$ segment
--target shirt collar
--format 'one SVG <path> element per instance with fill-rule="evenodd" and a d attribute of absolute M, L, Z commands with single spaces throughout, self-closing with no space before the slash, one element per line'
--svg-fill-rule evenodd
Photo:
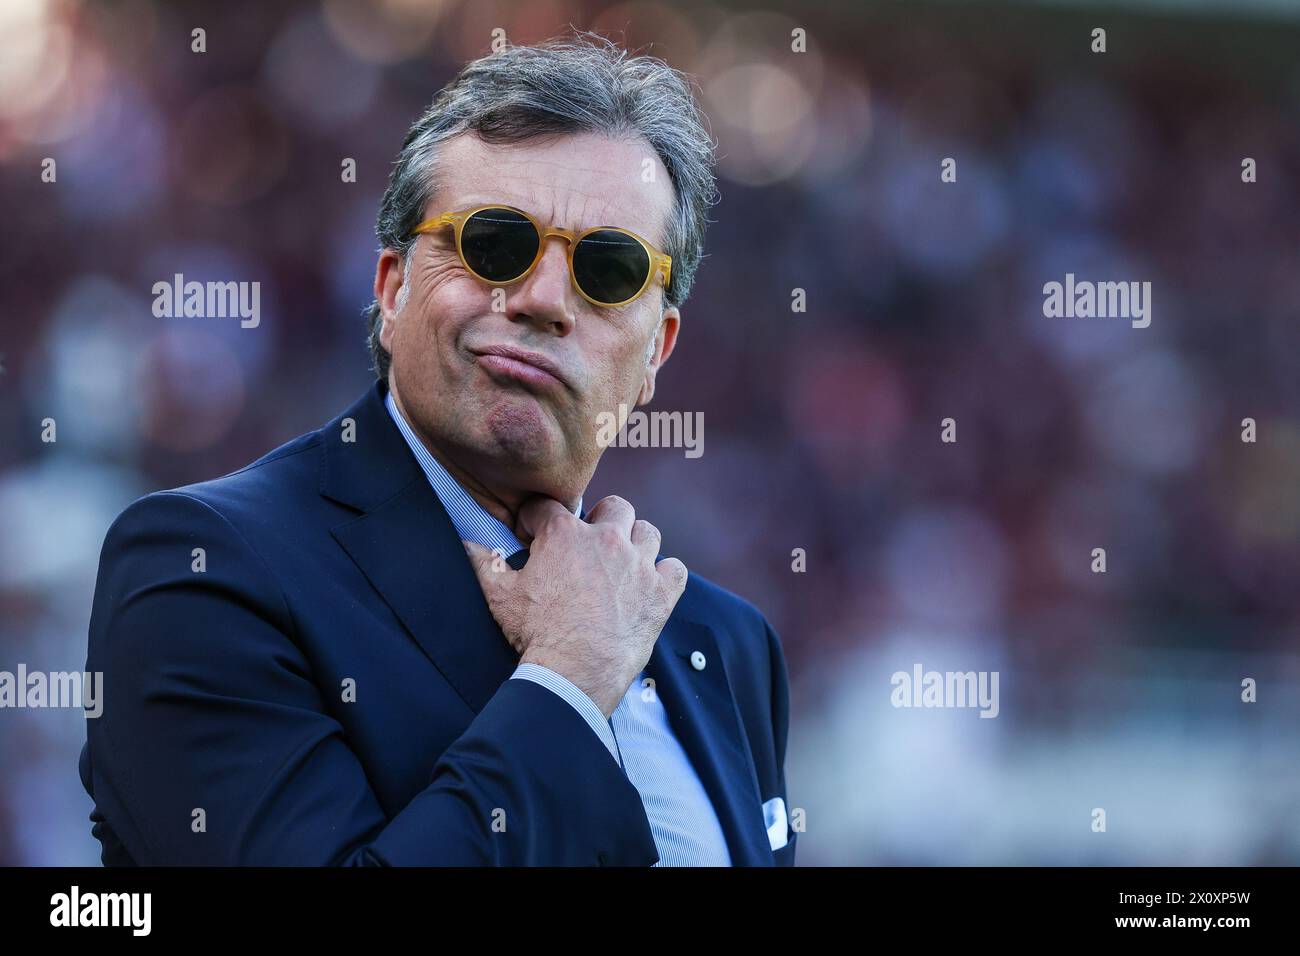
<path fill-rule="evenodd" d="M 447 471 L 427 449 L 397 408 L 390 389 L 385 397 L 385 406 L 416 458 L 461 538 L 500 551 L 506 558 L 525 547 L 510 528 L 483 508 Z M 574 514 L 583 515 L 582 502 L 580 498 Z"/>

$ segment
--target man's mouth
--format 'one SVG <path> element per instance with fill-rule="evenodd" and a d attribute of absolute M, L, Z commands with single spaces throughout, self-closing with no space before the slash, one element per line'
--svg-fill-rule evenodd
<path fill-rule="evenodd" d="M 494 379 L 512 381 L 540 388 L 568 387 L 569 383 L 558 363 L 543 354 L 505 345 L 498 345 L 471 350 L 480 366 Z"/>

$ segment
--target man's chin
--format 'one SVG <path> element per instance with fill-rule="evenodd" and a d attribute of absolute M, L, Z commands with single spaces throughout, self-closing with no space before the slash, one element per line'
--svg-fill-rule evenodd
<path fill-rule="evenodd" d="M 484 424 L 500 456 L 515 461 L 522 467 L 536 466 L 553 459 L 559 443 L 555 424 L 541 404 L 531 396 L 521 394 L 508 399 L 497 402 L 486 415 Z"/>

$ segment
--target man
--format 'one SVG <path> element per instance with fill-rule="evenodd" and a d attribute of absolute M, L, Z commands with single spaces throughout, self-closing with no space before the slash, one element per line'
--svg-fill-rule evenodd
<path fill-rule="evenodd" d="M 603 450 L 595 438 L 602 413 L 651 401 L 657 372 L 674 350 L 713 192 L 710 145 L 680 73 L 584 37 L 506 51 L 471 63 L 410 130 L 382 203 L 370 341 L 379 380 L 342 415 L 229 476 L 140 498 L 115 521 L 104 544 L 90 628 L 88 670 L 105 672 L 105 712 L 89 726 L 81 767 L 105 864 L 766 865 L 794 863 L 783 770 L 788 720 L 787 676 L 779 640 L 756 609 L 659 554 L 660 532 L 615 496 L 584 510 L 582 496 Z"/>

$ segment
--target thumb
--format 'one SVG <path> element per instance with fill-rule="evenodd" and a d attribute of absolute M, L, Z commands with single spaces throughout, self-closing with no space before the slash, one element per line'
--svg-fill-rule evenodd
<path fill-rule="evenodd" d="M 475 574 L 485 595 L 493 593 L 506 584 L 509 575 L 516 573 L 507 563 L 499 551 L 487 548 L 474 541 L 462 541 Z"/>

